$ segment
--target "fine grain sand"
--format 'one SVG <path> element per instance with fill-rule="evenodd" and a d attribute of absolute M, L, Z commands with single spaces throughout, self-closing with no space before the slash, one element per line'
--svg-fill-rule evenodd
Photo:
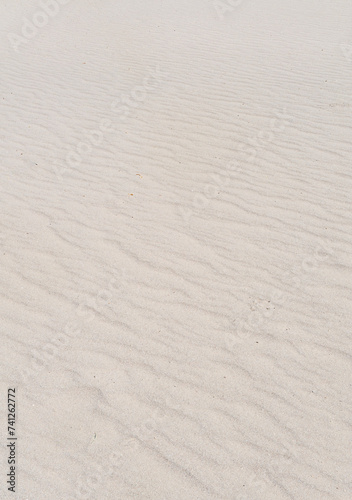
<path fill-rule="evenodd" d="M 2 0 L 0 5 L 1 111 L 1 195 L 0 244 L 1 382 L 0 393 L 1 437 L 0 500 L 214 500 L 348 500 L 352 498 L 351 363 L 351 206 L 352 2 L 348 0 L 44 0 L 48 15 L 38 1 Z M 8 492 L 7 389 L 16 387 L 16 493 Z"/>

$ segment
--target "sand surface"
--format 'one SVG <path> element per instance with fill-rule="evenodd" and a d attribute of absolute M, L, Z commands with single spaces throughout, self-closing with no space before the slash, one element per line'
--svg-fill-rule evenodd
<path fill-rule="evenodd" d="M 0 399 L 1 433 L 0 499 L 24 500 L 213 500 L 327 500 L 352 498 L 351 361 L 351 204 L 352 4 L 350 0 L 294 0 L 57 0 L 46 14 L 38 1 L 2 0 L 0 7 L 1 115 L 0 313 L 1 317 Z M 16 388 L 16 493 L 7 491 L 7 389 Z"/>

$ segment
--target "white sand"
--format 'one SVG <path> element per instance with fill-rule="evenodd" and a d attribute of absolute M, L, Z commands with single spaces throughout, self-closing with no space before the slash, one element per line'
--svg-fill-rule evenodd
<path fill-rule="evenodd" d="M 351 146 L 352 4 L 350 0 L 223 0 L 80 0 L 62 1 L 46 20 L 39 1 L 2 0 L 1 5 L 1 291 L 1 499 L 37 500 L 110 499 L 196 500 L 351 499 L 351 437 Z M 16 494 L 7 491 L 6 389 L 16 386 L 17 432 Z M 232 5 L 222 17 L 218 14 L 225 4 Z"/>

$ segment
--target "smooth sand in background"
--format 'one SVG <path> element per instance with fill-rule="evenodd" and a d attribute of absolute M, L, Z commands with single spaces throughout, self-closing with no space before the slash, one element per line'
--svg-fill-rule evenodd
<path fill-rule="evenodd" d="M 6 388 L 17 387 L 17 500 L 110 499 L 196 500 L 351 499 L 351 145 L 352 5 L 350 1 L 244 0 L 220 17 L 221 1 L 70 0 L 16 52 L 11 44 L 28 19 L 41 23 L 39 2 L 1 1 L 1 278 L 1 454 L 0 499 L 16 497 L 6 491 Z"/>

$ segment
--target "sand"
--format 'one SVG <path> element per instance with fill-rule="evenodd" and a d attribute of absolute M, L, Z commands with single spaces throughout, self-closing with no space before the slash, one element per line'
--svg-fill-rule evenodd
<path fill-rule="evenodd" d="M 199 500 L 324 500 L 352 498 L 351 407 L 351 145 L 352 3 L 348 0 L 266 0 L 149 0 L 1 1 L 1 49 L 1 266 L 0 270 L 1 356 L 1 499 L 38 500 L 109 499 Z M 16 436 L 15 493 L 8 490 L 7 389 L 16 390 Z"/>

